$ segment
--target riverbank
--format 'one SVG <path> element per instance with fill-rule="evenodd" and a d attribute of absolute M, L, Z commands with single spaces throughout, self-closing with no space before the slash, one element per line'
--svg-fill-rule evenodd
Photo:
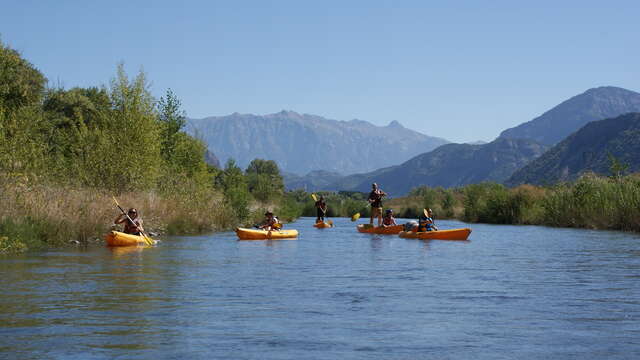
<path fill-rule="evenodd" d="M 96 189 L 22 183 L 0 186 L 3 203 L 0 209 L 0 252 L 21 252 L 34 249 L 65 246 L 70 243 L 85 244 L 102 241 L 103 235 L 114 228 L 113 221 L 120 213 L 116 207 L 111 193 Z M 187 194 L 183 193 L 172 196 L 161 195 L 153 191 L 127 192 L 118 195 L 118 201 L 124 208 L 133 207 L 138 209 L 143 219 L 147 231 L 159 234 L 192 234 L 229 229 L 237 225 L 237 220 L 226 204 L 222 195 L 213 190 L 202 190 L 197 193 Z"/>
<path fill-rule="evenodd" d="M 593 174 L 587 174 L 573 182 L 567 182 L 545 187 L 526 185 L 510 188 L 494 183 L 475 184 L 453 189 L 431 188 L 422 187 L 414 190 L 408 197 L 394 199 L 388 202 L 389 206 L 398 205 L 406 213 L 413 212 L 420 213 L 423 208 L 432 208 L 438 218 L 451 218 L 473 223 L 528 225 L 541 225 L 558 227 L 581 228 L 640 232 L 640 174 L 634 174 L 622 177 L 606 177 Z M 406 204 L 413 204 L 414 210 L 406 210 Z"/>

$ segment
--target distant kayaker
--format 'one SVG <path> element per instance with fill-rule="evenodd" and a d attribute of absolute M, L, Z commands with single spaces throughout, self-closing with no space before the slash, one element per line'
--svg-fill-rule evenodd
<path fill-rule="evenodd" d="M 385 211 L 385 215 L 382 222 L 382 226 L 385 227 L 392 226 L 396 226 L 397 224 L 394 217 L 393 216 L 393 211 L 392 209 L 388 209 Z"/>
<path fill-rule="evenodd" d="M 377 183 L 372 183 L 372 190 L 369 195 L 368 201 L 371 205 L 370 225 L 373 225 L 373 221 L 374 217 L 378 217 L 378 226 L 382 226 L 382 198 L 388 194 L 379 189 Z"/>
<path fill-rule="evenodd" d="M 127 213 L 127 215 L 123 214 L 119 216 L 114 220 L 114 224 L 124 224 L 124 228 L 123 232 L 128 234 L 139 235 L 144 231 L 143 225 L 143 221 L 138 215 L 138 211 L 134 208 L 130 208 Z M 133 223 L 128 219 L 130 218 L 133 222 Z"/>
<path fill-rule="evenodd" d="M 429 208 L 426 214 L 420 216 L 418 223 L 417 232 L 436 231 L 438 230 L 436 226 L 434 224 L 432 217 L 431 217 L 427 215 L 432 215 L 432 213 Z"/>
<path fill-rule="evenodd" d="M 436 225 L 435 225 L 433 212 L 432 209 L 428 208 L 427 211 L 427 216 L 431 225 L 431 227 L 432 229 L 437 231 L 438 229 Z"/>
<path fill-rule="evenodd" d="M 325 201 L 323 196 L 320 196 L 318 200 L 318 201 L 315 202 L 315 206 L 317 210 L 317 214 L 316 223 L 324 222 L 326 214 L 327 210 L 327 205 Z"/>
<path fill-rule="evenodd" d="M 262 226 L 260 226 L 260 230 L 261 229 L 269 231 L 276 230 L 282 227 L 278 219 L 274 215 L 272 212 L 268 211 L 265 214 L 265 219 Z"/>

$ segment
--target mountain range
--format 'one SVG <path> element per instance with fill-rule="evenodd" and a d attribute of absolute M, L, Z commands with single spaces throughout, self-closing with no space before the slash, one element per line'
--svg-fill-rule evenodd
<path fill-rule="evenodd" d="M 418 154 L 430 151 L 441 145 L 448 143 L 447 140 L 422 134 L 404 127 L 398 121 L 393 121 L 386 126 L 376 126 L 364 120 L 339 121 L 327 119 L 319 116 L 298 113 L 291 111 L 282 111 L 271 115 L 233 114 L 226 116 L 187 120 L 187 132 L 200 138 L 207 144 L 209 150 L 223 163 L 232 157 L 240 167 L 246 167 L 252 159 L 259 158 L 276 161 L 282 171 L 299 175 L 318 170 L 348 174 L 370 171 L 378 167 L 398 164 Z"/>
<path fill-rule="evenodd" d="M 534 119 L 512 128 L 503 131 L 499 136 L 505 138 L 525 138 L 532 139 L 547 145 L 554 145 L 585 125 L 590 122 L 614 117 L 631 112 L 640 112 L 640 93 L 617 87 L 607 86 L 590 89 L 563 102 Z"/>
<path fill-rule="evenodd" d="M 373 182 L 379 183 L 385 192 L 393 196 L 405 195 L 414 187 L 425 185 L 432 187 L 456 187 L 486 181 L 503 182 L 511 176 L 513 172 L 544 153 L 547 147 L 532 140 L 526 139 L 513 139 L 499 138 L 485 145 L 460 144 L 450 144 L 444 145 L 430 152 L 419 155 L 399 165 L 380 169 L 369 173 L 346 176 L 326 186 L 325 189 L 332 190 L 369 191 Z"/>
<path fill-rule="evenodd" d="M 611 163 L 610 156 L 627 165 L 630 172 L 640 171 L 640 113 L 631 113 L 614 118 L 591 122 L 552 148 L 537 159 L 515 172 L 507 182 L 508 185 L 517 185 L 525 183 L 541 185 L 552 184 L 560 181 L 573 180 L 588 171 L 608 175 Z"/>
<path fill-rule="evenodd" d="M 293 183 L 286 185 L 304 184 L 305 188 L 319 188 L 327 190 L 351 190 L 368 191 L 371 182 L 377 182 L 394 195 L 404 195 L 413 187 L 421 185 L 451 187 L 486 181 L 506 182 L 512 184 L 537 180 L 533 177 L 522 180 L 515 176 L 513 182 L 508 181 L 515 172 L 537 158 L 559 139 L 568 136 L 593 120 L 600 120 L 609 115 L 613 117 L 635 110 L 640 106 L 640 94 L 616 87 L 600 87 L 591 89 L 559 104 L 535 119 L 514 128 L 504 131 L 498 139 L 490 143 L 452 144 L 444 145 L 430 152 L 419 155 L 400 165 L 382 168 L 369 172 L 336 178 L 335 174 L 324 180 L 317 179 L 320 174 L 315 173 L 299 178 Z M 573 174 L 590 167 L 588 162 L 573 168 Z M 632 143 L 628 141 L 615 152 L 622 155 L 626 146 Z M 545 157 L 545 167 L 551 167 L 549 158 Z M 592 167 L 602 170 L 602 163 L 597 167 Z M 556 176 L 548 179 L 563 179 Z"/>

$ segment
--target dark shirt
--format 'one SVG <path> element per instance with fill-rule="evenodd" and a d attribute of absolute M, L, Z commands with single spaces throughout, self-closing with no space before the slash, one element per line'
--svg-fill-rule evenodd
<path fill-rule="evenodd" d="M 385 193 L 378 189 L 379 190 L 372 191 L 370 192 L 369 197 L 368 199 L 371 200 L 371 207 L 376 208 L 381 208 L 382 206 L 382 198 Z"/>

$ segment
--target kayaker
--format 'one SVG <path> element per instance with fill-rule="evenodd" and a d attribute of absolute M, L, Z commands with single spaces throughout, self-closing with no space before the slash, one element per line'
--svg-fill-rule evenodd
<path fill-rule="evenodd" d="M 382 222 L 382 226 L 385 227 L 392 226 L 396 226 L 397 224 L 394 217 L 393 216 L 393 211 L 392 209 L 388 209 L 385 211 L 385 215 Z"/>
<path fill-rule="evenodd" d="M 419 217 L 418 226 L 416 230 L 418 232 L 435 231 L 439 230 L 435 226 L 432 218 L 427 216 L 428 215 L 423 215 Z"/>
<path fill-rule="evenodd" d="M 377 183 L 372 183 L 372 190 L 369 195 L 368 201 L 371 205 L 370 225 L 373 225 L 373 221 L 374 217 L 378 216 L 378 226 L 381 226 L 382 222 L 382 198 L 388 194 L 379 189 Z"/>
<path fill-rule="evenodd" d="M 427 212 L 428 218 L 430 222 L 432 228 L 437 231 L 438 229 L 436 225 L 435 224 L 434 220 L 433 211 L 429 208 L 428 207 Z"/>
<path fill-rule="evenodd" d="M 317 214 L 316 223 L 324 222 L 327 210 L 327 205 L 325 201 L 323 196 L 321 195 L 319 199 L 315 202 L 315 206 L 317 210 Z"/>
<path fill-rule="evenodd" d="M 279 229 L 281 227 L 278 219 L 276 218 L 272 212 L 268 211 L 265 214 L 265 219 L 262 226 L 260 226 L 260 229 L 270 231 Z"/>
<path fill-rule="evenodd" d="M 130 208 L 127 212 L 128 217 L 123 213 L 114 220 L 114 224 L 124 224 L 124 228 L 123 232 L 127 234 L 140 235 L 144 230 L 143 225 L 143 221 L 138 215 L 138 211 L 134 208 Z M 133 220 L 133 224 L 129 219 Z"/>

